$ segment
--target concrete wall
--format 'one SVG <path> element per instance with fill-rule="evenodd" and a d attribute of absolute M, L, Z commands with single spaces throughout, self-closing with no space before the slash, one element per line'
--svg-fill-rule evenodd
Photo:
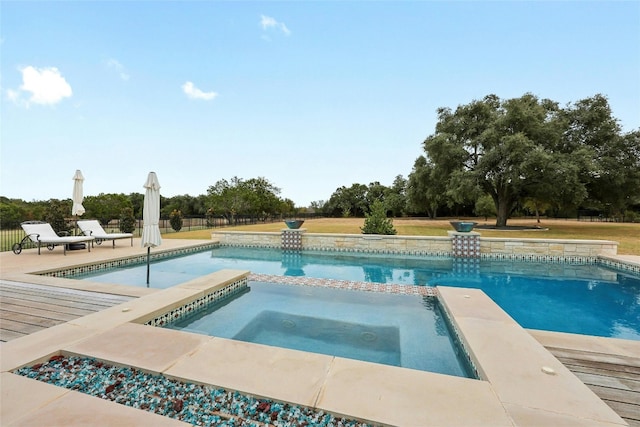
<path fill-rule="evenodd" d="M 353 252 L 451 256 L 452 246 L 452 236 L 443 237 L 429 236 L 393 236 L 350 234 L 335 234 L 307 233 L 301 228 L 303 250 Z M 480 237 L 481 247 L 481 257 L 486 258 L 511 259 L 594 259 L 601 255 L 605 256 L 616 255 L 618 243 L 613 241 L 589 240 L 525 239 L 508 238 Z M 281 232 L 258 232 L 214 231 L 211 238 L 218 241 L 223 246 L 281 248 Z"/>

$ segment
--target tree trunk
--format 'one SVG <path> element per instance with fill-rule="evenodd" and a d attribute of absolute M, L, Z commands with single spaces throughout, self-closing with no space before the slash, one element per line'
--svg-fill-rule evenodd
<path fill-rule="evenodd" d="M 510 206 L 511 204 L 504 200 L 499 200 L 497 207 L 496 227 L 506 227 L 508 217 L 510 212 Z"/>
<path fill-rule="evenodd" d="M 428 207 L 427 211 L 429 215 L 430 219 L 436 219 L 437 217 L 437 206 L 433 206 L 429 208 Z"/>

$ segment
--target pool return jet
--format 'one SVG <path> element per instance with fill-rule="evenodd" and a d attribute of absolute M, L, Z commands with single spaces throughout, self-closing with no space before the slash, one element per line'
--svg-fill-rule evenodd
<path fill-rule="evenodd" d="M 161 245 L 162 240 L 159 228 L 160 206 L 160 185 L 155 172 L 149 172 L 148 177 L 143 187 L 146 189 L 143 207 L 143 226 L 141 246 L 147 248 L 147 270 L 146 281 L 147 287 L 149 287 L 150 267 L 150 251 L 151 247 L 156 247 Z"/>

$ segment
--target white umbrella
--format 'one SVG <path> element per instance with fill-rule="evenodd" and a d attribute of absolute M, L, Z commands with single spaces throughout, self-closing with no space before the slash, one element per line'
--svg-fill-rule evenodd
<path fill-rule="evenodd" d="M 73 195 L 72 215 L 76 215 L 81 216 L 85 213 L 85 209 L 82 204 L 83 200 L 83 184 L 84 178 L 80 170 L 76 170 L 73 180 L 74 180 Z"/>
<path fill-rule="evenodd" d="M 83 200 L 83 184 L 84 178 L 80 170 L 76 170 L 74 177 L 72 178 L 74 182 L 73 192 L 73 196 L 72 200 L 73 202 L 71 215 L 76 216 L 76 227 L 77 225 L 77 216 L 81 216 L 85 213 L 85 209 L 82 204 Z"/>
<path fill-rule="evenodd" d="M 150 172 L 144 186 L 146 190 L 144 199 L 143 210 L 143 228 L 141 246 L 147 248 L 147 286 L 149 283 L 150 255 L 150 248 L 161 245 L 162 241 L 159 228 L 160 206 L 160 186 L 155 172 Z"/>

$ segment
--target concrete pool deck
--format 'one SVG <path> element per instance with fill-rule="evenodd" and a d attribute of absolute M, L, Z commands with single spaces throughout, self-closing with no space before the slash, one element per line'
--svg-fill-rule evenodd
<path fill-rule="evenodd" d="M 11 253 L 0 253 L 0 278 L 13 281 L 134 296 L 136 299 L 0 345 L 0 425 L 5 426 L 64 425 L 186 425 L 181 422 L 15 375 L 10 372 L 19 367 L 36 363 L 55 354 L 84 355 L 122 365 L 132 366 L 174 377 L 317 408 L 383 425 L 412 426 L 439 425 L 535 426 L 539 425 L 622 426 L 627 424 L 535 339 L 533 335 L 522 328 L 479 290 L 458 288 L 438 288 L 441 300 L 449 312 L 483 379 L 474 380 L 246 343 L 141 325 L 139 321 L 173 307 L 213 286 L 226 282 L 247 272 L 225 271 L 194 280 L 166 290 L 157 290 L 33 275 L 28 273 L 56 269 L 145 253 L 136 240 L 133 246 L 97 246 L 90 251 L 73 251 L 64 256 L 59 248 L 38 256 L 36 250 L 27 250 L 18 256 Z M 637 357 L 640 352 L 640 342 L 579 336 L 575 340 L 592 340 L 594 345 L 611 353 Z M 165 239 L 162 246 L 151 251 L 166 250 L 212 242 Z M 547 340 L 557 339 L 553 333 L 540 333 Z"/>

